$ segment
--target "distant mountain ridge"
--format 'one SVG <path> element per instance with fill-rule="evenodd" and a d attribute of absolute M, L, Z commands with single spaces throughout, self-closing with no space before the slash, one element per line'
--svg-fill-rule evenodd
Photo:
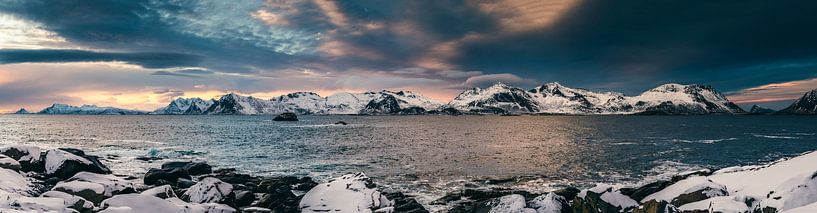
<path fill-rule="evenodd" d="M 570 88 L 555 82 L 545 84 L 528 90 L 499 83 L 486 88 L 474 88 L 465 90 L 448 103 L 443 103 L 409 91 L 387 91 L 355 93 L 344 92 L 324 97 L 312 92 L 297 92 L 266 99 L 232 93 L 224 95 L 216 99 L 206 100 L 199 98 L 177 98 L 165 106 L 148 114 L 190 115 L 259 115 L 292 112 L 299 114 L 358 114 L 381 115 L 446 114 L 574 114 L 578 115 L 611 114 L 676 115 L 727 114 L 742 114 L 746 112 L 710 86 L 699 85 L 665 84 L 646 91 L 636 96 L 628 96 L 615 92 L 599 92 L 576 88 Z M 77 107 L 60 104 L 56 104 L 38 113 L 43 114 L 144 114 L 145 112 L 108 107 L 98 107 L 91 105 Z"/>

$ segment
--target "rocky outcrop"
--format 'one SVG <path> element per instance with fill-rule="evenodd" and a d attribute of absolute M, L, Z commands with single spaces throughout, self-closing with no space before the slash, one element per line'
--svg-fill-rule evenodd
<path fill-rule="evenodd" d="M 45 174 L 51 176 L 65 179 L 71 177 L 80 172 L 88 172 L 104 174 L 109 174 L 110 170 L 99 162 L 98 158 L 95 156 L 86 155 L 82 152 L 71 149 L 55 149 L 53 150 L 49 150 L 45 152 L 44 157 Z"/>
<path fill-rule="evenodd" d="M 295 113 L 287 112 L 286 113 L 282 113 L 273 118 L 273 121 L 298 121 L 297 115 Z"/>

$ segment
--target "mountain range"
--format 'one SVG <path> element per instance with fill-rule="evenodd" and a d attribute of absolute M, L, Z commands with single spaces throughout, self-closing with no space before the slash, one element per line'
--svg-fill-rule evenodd
<path fill-rule="evenodd" d="M 215 99 L 206 100 L 199 98 L 178 98 L 172 101 L 166 106 L 150 112 L 88 105 L 78 107 L 62 104 L 55 104 L 37 113 L 40 114 L 146 114 L 179 115 L 259 115 L 292 112 L 299 114 L 358 114 L 379 115 L 448 114 L 559 114 L 580 115 L 611 114 L 664 115 L 742 114 L 746 112 L 710 86 L 699 85 L 665 84 L 646 91 L 636 96 L 628 96 L 615 92 L 600 92 L 567 87 L 555 82 L 542 85 L 528 90 L 499 83 L 486 88 L 473 88 L 464 91 L 446 104 L 409 91 L 394 92 L 385 90 L 378 92 L 350 93 L 344 92 L 325 97 L 311 92 L 298 92 L 267 99 L 230 93 Z M 808 93 L 789 107 L 777 113 L 783 114 L 815 114 L 817 110 L 817 90 Z M 753 113 L 760 113 L 758 108 L 753 107 Z"/>

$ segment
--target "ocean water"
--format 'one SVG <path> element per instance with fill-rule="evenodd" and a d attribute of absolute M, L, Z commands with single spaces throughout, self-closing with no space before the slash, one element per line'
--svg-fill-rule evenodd
<path fill-rule="evenodd" d="M 139 175 L 167 160 L 205 160 L 217 167 L 228 167 L 259 175 L 307 175 L 323 179 L 351 172 L 365 172 L 386 190 L 402 191 L 415 196 L 426 204 L 448 193 L 467 187 L 510 187 L 542 192 L 566 186 L 588 186 L 600 182 L 614 184 L 631 185 L 662 178 L 677 172 L 695 169 L 761 164 L 817 149 L 817 116 L 448 116 L 301 116 L 299 122 L 273 122 L 271 116 L 106 116 L 84 115 L 1 115 L 0 120 L 0 144 L 30 144 L 47 147 L 74 147 L 105 157 L 106 164 L 118 174 Z M 149 162 L 134 159 L 141 156 L 159 157 L 166 159 Z M 338 121 L 346 121 L 349 125 L 333 125 Z"/>

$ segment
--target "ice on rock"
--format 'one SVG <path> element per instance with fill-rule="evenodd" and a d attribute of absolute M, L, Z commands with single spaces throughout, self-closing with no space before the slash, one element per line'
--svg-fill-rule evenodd
<path fill-rule="evenodd" d="M 182 195 L 182 199 L 189 202 L 198 203 L 216 203 L 224 201 L 232 192 L 233 186 L 216 178 L 208 177 L 203 179 L 191 187 Z"/>
<path fill-rule="evenodd" d="M 560 213 L 565 208 L 569 208 L 568 203 L 565 198 L 561 196 L 554 193 L 547 193 L 549 194 L 539 196 L 530 201 L 528 205 L 531 208 L 536 209 L 536 213 Z"/>
<path fill-rule="evenodd" d="M 511 194 L 513 195 L 508 195 L 495 199 L 488 204 L 491 208 L 489 213 L 535 213 L 538 211 L 531 208 L 526 208 L 526 202 L 524 196 L 516 194 Z"/>
<path fill-rule="evenodd" d="M 79 196 L 85 199 L 96 203 L 100 202 L 105 198 L 103 194 L 106 188 L 100 184 L 96 183 L 87 182 L 81 181 L 71 181 L 69 182 L 61 182 L 56 185 L 52 190 L 67 193 L 73 195 Z"/>
<path fill-rule="evenodd" d="M 367 213 L 376 212 L 392 212 L 394 203 L 388 199 L 378 191 L 374 187 L 371 180 L 363 173 L 357 173 L 355 174 L 349 174 L 333 179 L 326 183 L 320 184 L 308 191 L 301 200 L 299 207 L 304 213 L 311 212 L 325 212 L 329 211 L 342 212 L 363 212 Z"/>
<path fill-rule="evenodd" d="M 66 180 L 66 182 L 74 181 L 78 181 L 94 183 L 102 185 L 104 189 L 103 195 L 107 197 L 122 193 L 126 193 L 135 192 L 133 183 L 116 176 L 108 174 L 100 174 L 88 172 L 80 172 L 72 177 Z"/>
<path fill-rule="evenodd" d="M 90 166 L 94 164 L 87 159 L 59 149 L 55 149 L 53 150 L 48 150 L 45 155 L 45 170 L 47 174 L 55 174 L 59 172 L 61 168 L 64 168 L 64 164 L 68 161 L 71 161 Z"/>

